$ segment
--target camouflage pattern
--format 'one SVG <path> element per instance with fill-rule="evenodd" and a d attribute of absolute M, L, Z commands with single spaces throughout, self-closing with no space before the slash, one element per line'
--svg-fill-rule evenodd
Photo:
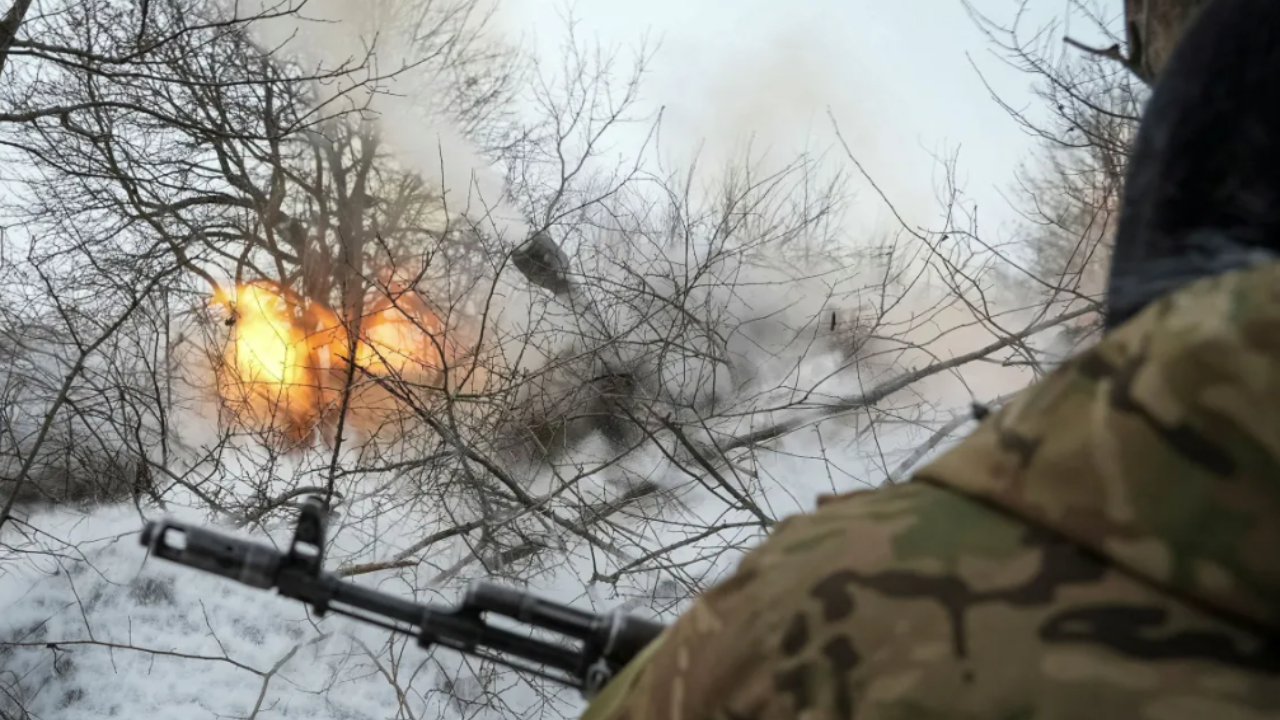
<path fill-rule="evenodd" d="M 585 720 L 851 720 L 1263 720 L 1280 714 L 1280 264 L 1274 263 L 1204 279 L 1162 298 L 985 420 L 969 437 L 901 485 L 826 498 L 813 513 L 789 518 L 724 581 L 708 592 L 591 704 Z"/>

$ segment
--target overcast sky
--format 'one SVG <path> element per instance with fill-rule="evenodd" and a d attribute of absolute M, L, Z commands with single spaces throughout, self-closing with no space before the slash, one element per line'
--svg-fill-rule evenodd
<path fill-rule="evenodd" d="M 805 145 L 827 147 L 832 137 L 825 109 L 830 106 L 860 161 L 915 218 L 933 214 L 938 165 L 933 156 L 960 148 L 961 178 L 969 195 L 979 202 L 984 226 L 991 229 L 1010 214 L 999 193 L 1009 189 L 1016 163 L 1026 156 L 1032 142 L 988 95 L 975 64 L 1006 101 L 1016 106 L 1035 105 L 1030 78 L 1002 64 L 959 0 L 799 0 L 788 3 L 765 0 L 576 0 L 573 7 L 582 33 L 608 45 L 635 46 L 647 33 L 661 44 L 646 86 L 645 101 L 666 107 L 664 138 L 668 146 L 705 143 L 704 154 L 716 159 L 750 133 L 780 154 Z M 502 0 L 504 22 L 539 46 L 544 57 L 554 57 L 561 41 L 566 0 Z M 1065 10 L 1067 0 L 1032 0 L 1031 16 L 1022 23 L 1038 28 Z M 1017 0 L 972 0 L 980 11 L 998 21 L 1013 20 Z"/>

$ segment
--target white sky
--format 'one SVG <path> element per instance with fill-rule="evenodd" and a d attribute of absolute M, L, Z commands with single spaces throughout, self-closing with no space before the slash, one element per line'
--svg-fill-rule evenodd
<path fill-rule="evenodd" d="M 1005 66 L 958 0 L 805 0 L 793 4 L 758 0 L 576 0 L 572 6 L 582 36 L 609 46 L 635 47 L 646 34 L 661 42 L 644 98 L 652 106 L 666 105 L 665 142 L 690 147 L 703 140 L 712 157 L 755 132 L 757 145 L 770 145 L 783 154 L 817 136 L 816 148 L 828 148 L 832 137 L 825 109 L 830 106 L 860 161 L 910 217 L 923 224 L 936 217 L 935 182 L 941 179 L 935 157 L 960 148 L 960 179 L 968 195 L 980 204 L 983 227 L 990 229 L 1012 214 L 999 192 L 1009 189 L 1017 162 L 1026 157 L 1031 141 L 989 95 L 974 64 L 1006 101 L 1018 108 L 1037 104 L 1030 91 L 1033 78 Z M 501 0 L 503 22 L 537 43 L 543 58 L 555 58 L 562 43 L 566 0 Z M 1065 12 L 1067 0 L 1034 0 L 1021 26 L 1031 31 Z M 973 0 L 974 7 L 995 21 L 1012 21 L 1018 0 Z M 876 201 L 861 192 L 864 209 Z"/>

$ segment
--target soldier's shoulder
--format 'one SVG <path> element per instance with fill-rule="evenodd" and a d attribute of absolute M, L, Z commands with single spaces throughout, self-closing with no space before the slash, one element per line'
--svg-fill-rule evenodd
<path fill-rule="evenodd" d="M 1280 546 L 1280 377 L 1280 264 L 1269 263 L 1204 279 L 1166 295 L 987 418 L 967 439 L 920 470 L 917 476 L 980 499 L 1039 526 L 1050 528 L 1155 584 L 1265 625 L 1280 627 L 1280 563 L 1258 549 Z"/>

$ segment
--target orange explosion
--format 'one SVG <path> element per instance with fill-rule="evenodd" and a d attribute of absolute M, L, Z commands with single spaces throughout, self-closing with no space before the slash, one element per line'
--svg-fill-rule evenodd
<path fill-rule="evenodd" d="M 428 369 L 439 369 L 442 365 L 443 329 L 437 317 L 416 296 L 402 295 L 397 297 L 385 296 L 378 300 L 362 324 L 361 337 L 356 350 L 356 364 L 372 373 L 401 375 Z"/>
<path fill-rule="evenodd" d="M 258 430 L 272 432 L 292 444 L 306 441 L 318 429 L 327 436 L 333 430 L 347 374 L 345 360 L 349 353 L 348 334 L 334 312 L 273 283 L 261 281 L 237 285 L 234 301 L 219 290 L 213 300 L 230 309 L 234 320 L 219 379 L 219 394 L 240 422 Z M 406 294 L 396 298 L 382 297 L 362 322 L 354 354 L 356 365 L 348 422 L 370 429 L 394 409 L 395 398 L 368 376 L 394 377 L 419 383 L 432 381 L 442 365 L 443 329 L 440 320 L 419 298 Z"/>

